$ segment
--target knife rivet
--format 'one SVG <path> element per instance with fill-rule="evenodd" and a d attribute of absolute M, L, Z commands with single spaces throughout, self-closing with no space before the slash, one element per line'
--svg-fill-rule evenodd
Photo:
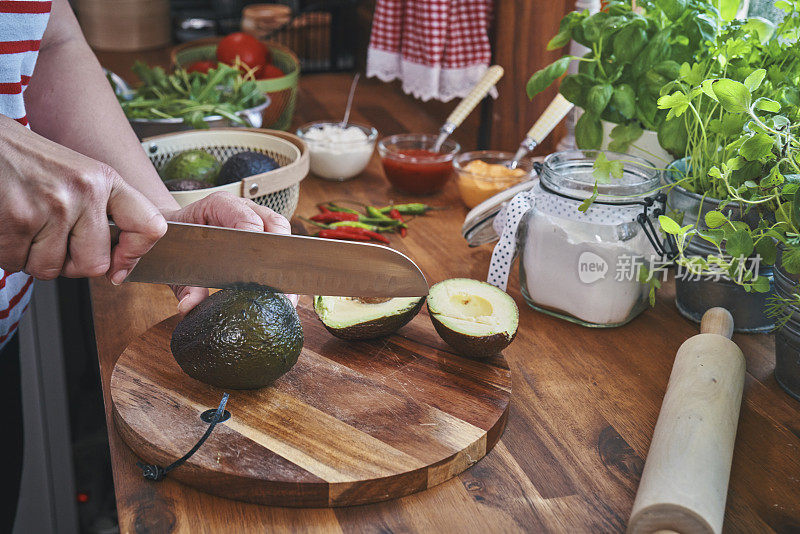
<path fill-rule="evenodd" d="M 258 191 L 258 184 L 254 184 L 256 183 L 252 184 L 251 184 L 249 188 L 249 194 L 251 195 L 255 195 Z"/>

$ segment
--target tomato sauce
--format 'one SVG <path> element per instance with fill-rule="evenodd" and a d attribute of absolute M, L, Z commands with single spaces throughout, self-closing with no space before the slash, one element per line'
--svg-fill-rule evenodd
<path fill-rule="evenodd" d="M 382 162 L 388 181 L 397 189 L 407 193 L 425 195 L 440 191 L 448 181 L 453 171 L 452 164 L 452 156 L 423 149 L 403 149 L 382 158 Z"/>

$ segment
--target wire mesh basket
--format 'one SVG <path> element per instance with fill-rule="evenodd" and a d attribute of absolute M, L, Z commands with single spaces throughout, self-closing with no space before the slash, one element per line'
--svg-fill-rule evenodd
<path fill-rule="evenodd" d="M 263 4 L 259 3 L 247 5 L 242 11 L 241 30 L 262 39 L 282 44 L 290 48 L 298 56 L 303 73 L 348 71 L 355 68 L 356 63 L 359 28 L 357 20 L 358 0 L 272 0 L 276 3 Z"/>
<path fill-rule="evenodd" d="M 290 128 L 294 114 L 300 70 L 300 64 L 296 55 L 288 48 L 280 44 L 272 42 L 264 42 L 272 56 L 272 63 L 283 71 L 286 75 L 270 79 L 256 80 L 257 86 L 267 95 L 271 102 L 263 112 L 262 126 L 269 129 L 286 130 Z M 207 60 L 216 61 L 216 49 L 221 37 L 214 37 L 194 41 L 176 46 L 171 53 L 172 65 L 176 67 L 186 67 L 194 62 Z"/>
<path fill-rule="evenodd" d="M 280 167 L 271 171 L 247 177 L 238 182 L 192 191 L 173 191 L 172 195 L 182 207 L 218 191 L 226 191 L 243 198 L 248 198 L 277 212 L 289 219 L 293 215 L 298 203 L 300 182 L 309 172 L 309 157 L 302 140 L 291 134 L 261 129 L 226 128 L 228 129 L 197 130 L 151 137 L 144 140 L 141 144 L 159 173 L 170 159 L 180 153 L 188 150 L 199 149 L 210 153 L 222 163 L 234 154 L 246 151 L 251 151 L 267 155 L 275 160 Z"/>

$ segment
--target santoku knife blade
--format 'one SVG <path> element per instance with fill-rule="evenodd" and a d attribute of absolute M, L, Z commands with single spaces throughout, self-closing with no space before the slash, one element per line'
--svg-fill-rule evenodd
<path fill-rule="evenodd" d="M 167 232 L 139 262 L 129 274 L 126 281 L 222 288 L 254 283 L 269 286 L 286 293 L 364 297 L 406 297 L 427 295 L 428 285 L 423 274 L 414 262 L 400 252 L 384 246 L 323 239 L 311 237 L 239 230 L 193 224 L 169 222 Z M 113 236 L 120 231 L 111 223 Z"/>

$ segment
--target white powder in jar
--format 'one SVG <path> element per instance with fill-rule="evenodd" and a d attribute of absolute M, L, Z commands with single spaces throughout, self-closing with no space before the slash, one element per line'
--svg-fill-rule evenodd
<path fill-rule="evenodd" d="M 311 172 L 322 178 L 339 180 L 353 177 L 363 171 L 372 156 L 375 142 L 362 129 L 356 126 L 351 126 L 343 128 L 338 124 L 324 124 L 309 128 L 303 136 L 309 148 Z"/>
<path fill-rule="evenodd" d="M 647 298 L 647 288 L 638 281 L 635 268 L 630 265 L 652 248 L 642 230 L 626 241 L 603 242 L 599 237 L 588 232 L 592 225 L 551 216 L 545 213 L 539 212 L 527 219 L 526 237 L 520 260 L 524 271 L 526 293 L 533 303 L 543 308 L 567 314 L 586 322 L 601 325 L 614 325 L 626 322 L 634 312 L 642 308 Z"/>

